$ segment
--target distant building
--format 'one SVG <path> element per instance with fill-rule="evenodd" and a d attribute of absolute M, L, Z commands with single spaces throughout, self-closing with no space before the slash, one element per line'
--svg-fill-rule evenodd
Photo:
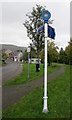
<path fill-rule="evenodd" d="M 7 55 L 9 59 L 11 59 L 16 62 L 17 60 L 18 62 L 22 61 L 22 59 L 23 53 L 19 51 L 12 51 L 8 49 L 4 52 L 7 54 Z"/>
<path fill-rule="evenodd" d="M 35 64 L 38 63 L 38 59 L 36 58 L 31 58 L 30 60 L 29 58 L 29 63 Z M 41 63 L 41 59 L 39 59 L 39 63 Z"/>
<path fill-rule="evenodd" d="M 9 56 L 9 55 L 12 51 L 8 49 L 4 52 L 7 54 L 8 58 Z"/>
<path fill-rule="evenodd" d="M 8 49 L 4 52 L 7 54 L 8 58 L 9 58 L 13 60 L 14 54 L 14 52 Z"/>
<path fill-rule="evenodd" d="M 14 59 L 15 63 L 17 60 L 19 62 L 24 60 L 22 60 L 23 54 L 22 52 L 16 52 L 18 51 L 14 52 Z"/>

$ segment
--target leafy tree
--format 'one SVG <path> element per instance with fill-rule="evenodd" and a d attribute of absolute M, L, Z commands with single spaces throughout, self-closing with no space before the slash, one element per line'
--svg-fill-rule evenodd
<path fill-rule="evenodd" d="M 65 49 L 66 59 L 66 63 L 68 64 L 72 64 L 72 38 L 68 45 Z"/>
<path fill-rule="evenodd" d="M 25 52 L 23 54 L 23 60 L 26 61 L 28 60 L 28 54 L 26 49 Z"/>
<path fill-rule="evenodd" d="M 3 52 L 2 53 L 2 57 L 5 61 L 8 57 L 7 54 Z"/>
<path fill-rule="evenodd" d="M 33 47 L 30 51 L 29 55 L 30 59 L 32 58 L 36 58 L 36 53 L 34 49 L 33 51 Z M 26 50 L 23 55 L 23 59 L 24 61 L 28 61 L 28 55 L 27 50 Z M 30 62 L 31 64 L 31 61 Z"/>
<path fill-rule="evenodd" d="M 72 66 L 72 39 L 71 37 L 70 46 L 70 63 Z"/>
<path fill-rule="evenodd" d="M 37 30 L 42 24 L 43 26 L 43 20 L 41 19 L 41 15 L 42 13 L 45 9 L 45 7 L 38 5 L 35 6 L 37 7 L 33 7 L 32 12 L 30 14 L 26 14 L 27 18 L 27 19 L 24 23 L 25 28 L 26 26 L 27 31 L 27 35 L 31 40 L 33 45 L 36 49 L 37 58 L 39 59 L 39 55 L 41 50 L 42 50 L 44 41 L 44 34 L 43 33 L 39 35 L 37 34 Z"/>
<path fill-rule="evenodd" d="M 59 52 L 59 63 L 65 63 L 65 56 L 66 58 L 65 52 L 62 47 Z"/>
<path fill-rule="evenodd" d="M 36 52 L 31 43 L 30 44 L 29 48 L 30 46 L 30 64 L 31 62 L 31 58 L 36 58 Z"/>
<path fill-rule="evenodd" d="M 52 62 L 57 62 L 58 60 L 58 52 L 57 51 L 58 47 L 56 46 L 55 46 L 54 42 L 52 42 L 48 41 L 48 53 L 47 51 L 48 55 L 47 54 L 48 58 L 48 65 L 51 65 Z M 42 49 L 41 54 L 41 61 L 44 62 L 44 49 Z"/>
<path fill-rule="evenodd" d="M 65 54 L 66 58 L 65 63 L 68 64 L 69 64 L 70 60 L 70 45 L 68 45 L 65 49 Z"/>
<path fill-rule="evenodd" d="M 49 65 L 53 62 L 57 62 L 58 60 L 58 53 L 57 50 L 58 48 L 59 47 L 55 46 L 54 42 L 49 42 L 48 40 L 48 61 Z"/>

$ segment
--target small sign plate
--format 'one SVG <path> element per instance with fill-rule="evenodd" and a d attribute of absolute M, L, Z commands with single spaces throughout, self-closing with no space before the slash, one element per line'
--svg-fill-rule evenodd
<path fill-rule="evenodd" d="M 30 52 L 30 48 L 28 46 L 27 51 L 28 52 Z"/>

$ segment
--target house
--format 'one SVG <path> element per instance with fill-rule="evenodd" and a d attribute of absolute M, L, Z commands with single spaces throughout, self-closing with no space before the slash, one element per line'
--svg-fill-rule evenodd
<path fill-rule="evenodd" d="M 5 52 L 9 58 L 9 54 L 13 52 L 12 51 L 8 49 L 5 51 Z"/>
<path fill-rule="evenodd" d="M 36 58 L 31 58 L 30 60 L 29 58 L 29 63 L 33 63 L 34 64 L 38 63 L 38 59 Z M 41 63 L 41 59 L 39 59 L 39 63 Z"/>
<path fill-rule="evenodd" d="M 23 53 L 20 51 L 12 51 L 9 49 L 8 48 L 5 52 L 7 55 L 9 59 L 11 59 L 16 62 L 17 60 L 18 62 L 22 61 L 22 59 Z"/>
<path fill-rule="evenodd" d="M 20 52 L 15 51 L 14 54 L 14 58 L 12 59 L 16 62 L 17 61 L 18 62 L 22 61 L 23 54 L 24 53 Z"/>
<path fill-rule="evenodd" d="M 14 53 L 14 52 L 9 49 L 8 49 L 4 52 L 7 54 L 8 58 L 12 59 L 13 61 Z"/>

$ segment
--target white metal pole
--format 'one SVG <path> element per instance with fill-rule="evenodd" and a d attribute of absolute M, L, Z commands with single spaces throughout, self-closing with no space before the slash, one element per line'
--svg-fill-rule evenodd
<path fill-rule="evenodd" d="M 44 105 L 43 112 L 46 113 L 48 112 L 47 103 L 47 97 L 48 99 L 47 94 L 47 44 L 48 32 L 48 25 L 49 24 L 45 23 L 45 28 L 44 26 L 45 30 L 45 64 L 44 77 L 44 98 L 43 96 L 44 100 Z"/>
<path fill-rule="evenodd" d="M 28 79 L 29 77 L 29 51 L 28 53 Z"/>

